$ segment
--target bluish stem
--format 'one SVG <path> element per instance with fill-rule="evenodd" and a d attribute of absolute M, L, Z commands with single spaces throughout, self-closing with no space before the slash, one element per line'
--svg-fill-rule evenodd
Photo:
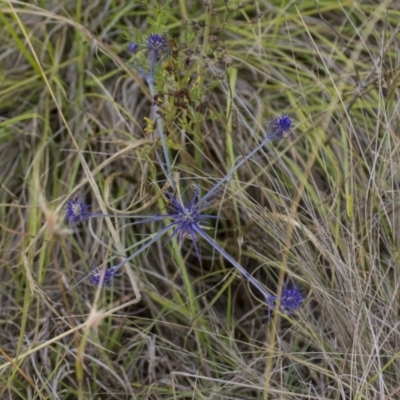
<path fill-rule="evenodd" d="M 157 233 L 151 240 L 141 247 L 135 252 L 133 254 L 126 258 L 120 263 L 113 267 L 114 273 L 124 265 L 138 255 L 148 248 L 155 242 L 163 236 L 171 227 L 171 225 L 168 225 Z M 68 289 L 68 291 L 72 290 L 74 288 L 80 284 L 80 283 L 89 278 L 91 274 L 89 274 L 79 281 L 75 285 Z"/>
<path fill-rule="evenodd" d="M 133 215 L 115 214 L 98 214 L 94 213 L 96 214 L 91 214 L 89 218 L 109 217 L 126 218 L 141 218 L 144 216 L 140 215 L 136 215 L 138 216 Z"/>
<path fill-rule="evenodd" d="M 155 94 L 154 81 L 154 67 L 156 55 L 154 51 L 153 56 L 150 65 L 150 71 L 149 75 L 146 79 L 150 90 L 151 98 L 153 103 L 155 114 L 154 112 L 157 123 L 157 127 L 161 141 L 163 149 L 164 157 L 167 169 L 167 171 L 161 162 L 161 166 L 164 173 L 172 188 L 175 189 L 175 183 L 172 176 L 172 167 L 171 163 L 168 149 L 161 119 L 157 114 L 158 108 L 157 104 L 154 101 Z"/>
<path fill-rule="evenodd" d="M 140 215 L 134 214 L 131 215 L 127 214 L 102 214 L 98 213 L 100 214 L 90 214 L 89 218 L 111 217 L 120 218 L 125 218 L 139 219 L 141 220 L 137 221 L 130 223 L 133 225 L 146 223 L 150 223 L 164 220 L 168 218 L 173 218 L 176 216 L 172 214 L 143 215 L 139 214 Z M 214 216 L 212 215 L 204 215 L 205 217 L 210 218 L 217 218 L 222 219 L 224 218 Z"/>
<path fill-rule="evenodd" d="M 131 260 L 148 248 L 155 242 L 163 236 L 171 227 L 171 225 L 168 225 L 162 229 L 149 241 L 144 245 L 140 247 L 137 251 L 132 254 L 115 266 L 113 268 L 115 272 L 124 265 Z"/>
<path fill-rule="evenodd" d="M 247 271 L 231 256 L 221 247 L 206 233 L 198 226 L 195 223 L 192 228 L 218 252 L 236 268 L 244 277 L 258 289 L 265 298 L 265 300 L 268 306 L 271 307 L 275 298 L 275 296 L 270 295 L 262 285 Z"/>
<path fill-rule="evenodd" d="M 154 49 L 151 55 L 151 59 L 149 69 L 148 81 L 154 82 L 155 71 L 155 67 L 157 56 L 157 51 L 155 50 Z"/>
<path fill-rule="evenodd" d="M 198 206 L 203 203 L 208 199 L 213 196 L 220 187 L 231 178 L 234 173 L 246 162 L 258 151 L 267 143 L 273 140 L 275 136 L 281 132 L 281 129 L 278 129 L 271 134 L 265 137 L 263 141 L 256 147 L 237 164 L 219 181 L 201 198 L 200 198 L 196 204 Z"/>

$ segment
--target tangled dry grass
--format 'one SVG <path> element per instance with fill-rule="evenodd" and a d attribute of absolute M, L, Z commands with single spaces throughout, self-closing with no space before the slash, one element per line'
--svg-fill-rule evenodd
<path fill-rule="evenodd" d="M 394 1 L 323 1 L 177 2 L 167 5 L 159 2 L 93 1 L 0 1 L 0 341 L 0 399 L 394 399 L 400 396 L 399 266 L 400 228 L 398 209 L 400 184 L 399 121 L 399 4 Z M 211 207 L 221 218 L 209 233 L 270 291 L 279 293 L 288 278 L 300 284 L 307 297 L 304 306 L 295 316 L 277 312 L 268 320 L 263 300 L 211 247 L 199 240 L 203 263 L 197 260 L 192 243 L 186 240 L 182 247 L 161 241 L 131 263 L 108 291 L 95 290 L 87 280 L 76 286 L 93 265 L 103 265 L 114 255 L 129 254 L 143 239 L 159 230 L 158 224 L 131 226 L 131 220 L 103 219 L 71 228 L 64 223 L 64 203 L 75 194 L 84 197 L 96 212 L 150 214 L 165 209 L 164 187 L 150 134 L 153 127 L 152 100 L 146 85 L 128 62 L 127 43 L 130 38 L 162 28 L 190 61 L 164 63 L 158 95 L 171 151 L 175 153 L 174 167 L 183 192 L 196 183 L 206 190 L 259 143 L 261 132 L 279 112 L 290 112 L 297 123 L 293 138 L 268 145 L 240 170 Z"/>

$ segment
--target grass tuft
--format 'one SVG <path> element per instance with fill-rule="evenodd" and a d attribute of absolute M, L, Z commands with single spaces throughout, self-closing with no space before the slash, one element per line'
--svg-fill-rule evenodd
<path fill-rule="evenodd" d="M 394 399 L 399 396 L 400 356 L 400 237 L 399 202 L 400 128 L 398 8 L 395 2 L 279 1 L 155 2 L 90 1 L 64 2 L 27 2 L 0 0 L 0 334 L 0 398 L 129 399 Z M 160 221 L 168 218 L 171 196 L 179 200 L 189 196 L 199 187 L 205 215 L 215 216 L 197 231 L 185 230 L 171 241 Z M 90 207 L 81 225 L 65 223 L 66 206 L 71 199 L 84 199 Z M 132 62 L 151 62 L 149 51 L 154 50 L 151 88 Z M 271 294 L 275 309 L 268 313 L 263 293 Z M 252 278 L 250 283 L 235 271 L 233 260 Z M 76 223 L 83 220 L 74 208 L 68 218 Z M 264 140 L 280 127 L 278 140 Z M 116 276 L 110 274 L 114 265 L 123 265 Z M 147 224 L 134 223 L 142 216 L 148 216 Z M 97 288 L 84 278 L 93 274 Z M 140 53 L 132 43 L 148 46 Z M 136 251 L 137 257 L 125 262 Z"/>

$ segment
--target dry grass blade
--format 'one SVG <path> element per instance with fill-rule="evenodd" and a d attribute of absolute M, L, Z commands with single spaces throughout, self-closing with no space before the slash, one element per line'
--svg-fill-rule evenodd
<path fill-rule="evenodd" d="M 0 397 L 14 399 L 40 398 L 163 399 L 395 399 L 399 394 L 400 358 L 400 230 L 399 205 L 400 127 L 399 6 L 395 1 L 275 1 L 137 2 L 82 0 L 76 2 L 0 0 L 0 313 Z M 263 294 L 278 297 L 290 282 L 300 285 L 305 301 L 298 311 L 289 315 L 285 306 L 268 315 Z M 154 238 L 154 243 L 132 260 L 131 265 L 112 279 L 109 287 L 94 289 L 86 277 L 94 265 L 104 274 L 126 257 L 142 249 Z M 67 226 L 64 220 L 66 202 L 77 197 L 86 200 L 91 218 L 79 225 Z M 182 199 L 179 220 L 187 236 L 178 240 L 156 236 L 170 222 L 171 198 Z M 291 123 L 285 139 L 262 142 L 284 115 Z M 169 153 L 177 190 L 170 189 L 160 164 Z M 198 188 L 206 207 L 195 214 L 186 206 Z M 201 218 L 201 227 L 208 235 L 201 238 L 185 229 L 204 213 L 216 218 Z M 250 285 L 226 260 L 236 261 L 262 286 Z M 157 54 L 148 49 L 148 34 L 164 46 Z M 151 94 L 143 76 L 149 76 L 153 60 L 155 89 Z M 151 134 L 164 130 L 166 150 Z M 116 216 L 95 219 L 94 214 L 112 214 Z M 143 217 L 147 223 L 132 223 Z"/>

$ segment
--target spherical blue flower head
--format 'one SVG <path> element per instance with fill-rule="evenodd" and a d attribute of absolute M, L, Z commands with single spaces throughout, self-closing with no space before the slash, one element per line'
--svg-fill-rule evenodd
<path fill-rule="evenodd" d="M 149 51 L 153 51 L 159 54 L 164 52 L 167 51 L 168 47 L 167 40 L 166 42 L 165 36 L 162 36 L 155 33 L 148 35 L 148 37 L 146 43 L 146 47 Z"/>
<path fill-rule="evenodd" d="M 206 219 L 218 219 L 218 217 L 211 215 L 203 214 L 203 209 L 208 206 L 208 202 L 199 206 L 196 204 L 199 196 L 199 188 L 196 187 L 191 201 L 186 205 L 176 198 L 171 193 L 167 192 L 167 194 L 171 201 L 170 207 L 170 213 L 166 215 L 174 221 L 170 224 L 174 229 L 172 236 L 177 236 L 180 243 L 187 237 L 191 238 L 196 252 L 199 259 L 201 259 L 199 250 L 197 244 L 196 232 L 201 228 L 201 223 Z"/>
<path fill-rule="evenodd" d="M 138 43 L 130 42 L 127 47 L 129 52 L 133 54 L 136 54 L 139 49 L 139 47 L 140 47 Z"/>
<path fill-rule="evenodd" d="M 272 135 L 278 138 L 284 139 L 285 138 L 292 134 L 292 130 L 294 123 L 292 118 L 287 114 L 282 113 L 281 115 L 275 118 L 272 122 L 272 127 L 273 131 Z"/>
<path fill-rule="evenodd" d="M 280 306 L 282 311 L 291 314 L 298 310 L 302 305 L 304 301 L 304 297 L 302 292 L 299 287 L 294 285 L 290 285 L 286 284 L 283 289 L 281 296 Z"/>
<path fill-rule="evenodd" d="M 94 267 L 91 271 L 91 276 L 90 274 L 92 284 L 97 287 L 102 283 L 101 287 L 107 287 L 111 285 L 114 276 L 116 272 L 114 268 L 108 268 L 104 270 L 97 267 Z"/>
<path fill-rule="evenodd" d="M 66 209 L 66 213 L 65 218 L 69 224 L 74 224 L 83 222 L 89 219 L 91 215 L 89 211 L 89 207 L 83 200 L 79 198 L 75 198 L 67 202 Z"/>

